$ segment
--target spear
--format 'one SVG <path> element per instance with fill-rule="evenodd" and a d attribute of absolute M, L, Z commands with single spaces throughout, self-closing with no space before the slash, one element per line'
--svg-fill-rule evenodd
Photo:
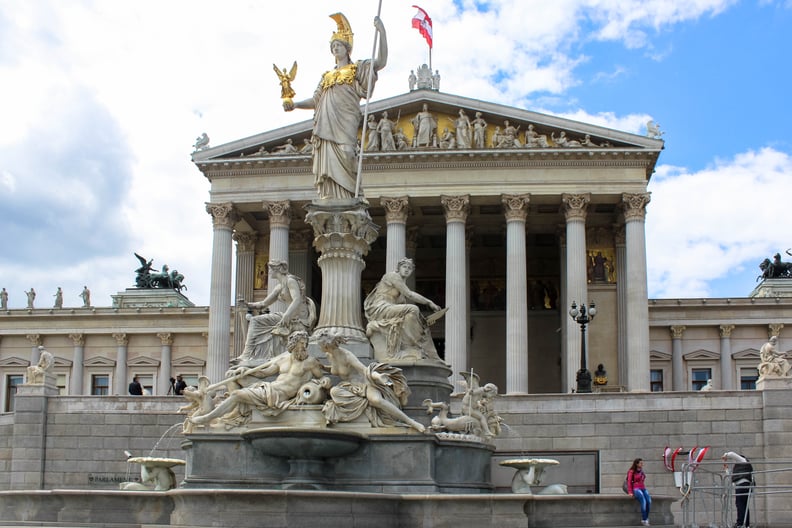
<path fill-rule="evenodd" d="M 379 31 L 375 31 L 370 64 L 370 70 L 368 79 L 364 110 L 361 143 L 361 148 L 359 153 L 356 179 L 355 198 L 358 198 L 361 184 L 361 180 L 363 153 L 363 142 L 365 142 L 367 123 L 369 100 L 373 85 L 374 67 L 374 58 L 376 51 L 379 35 Z M 382 0 L 379 0 L 378 6 L 377 17 L 381 15 Z"/>

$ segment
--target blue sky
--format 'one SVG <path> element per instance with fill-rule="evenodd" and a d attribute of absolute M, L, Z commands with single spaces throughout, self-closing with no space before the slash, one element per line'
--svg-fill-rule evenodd
<path fill-rule="evenodd" d="M 188 296 L 198 304 L 208 304 L 212 222 L 204 210 L 210 185 L 190 162 L 191 145 L 202 131 L 217 145 L 311 117 L 306 113 L 286 114 L 280 110 L 279 87 L 270 66 L 298 61 L 297 95 L 311 93 L 318 75 L 330 66 L 327 42 L 334 25 L 327 15 L 340 10 L 348 16 L 356 34 L 355 59 L 370 53 L 377 2 L 370 0 L 311 0 L 289 3 L 194 0 L 120 2 L 77 0 L 0 0 L 0 285 L 10 291 L 10 307 L 24 307 L 24 290 L 34 287 L 39 293 L 38 307 L 50 307 L 56 287 L 63 286 L 66 306 L 79 306 L 82 285 L 90 286 L 95 305 L 110 306 L 110 296 L 134 283 L 135 251 L 185 273 Z M 643 135 L 648 118 L 660 123 L 667 144 L 649 187 L 652 197 L 647 216 L 649 294 L 656 298 L 746 296 L 754 288 L 760 260 L 792 246 L 786 215 L 792 170 L 789 52 L 792 48 L 792 2 L 715 0 L 502 0 L 498 1 L 424 0 L 420 4 L 434 20 L 433 66 L 442 73 L 441 91 L 568 117 Z M 375 100 L 406 92 L 408 71 L 427 60 L 426 45 L 410 24 L 413 2 L 383 0 L 382 13 L 391 45 L 388 67 L 380 74 Z"/>

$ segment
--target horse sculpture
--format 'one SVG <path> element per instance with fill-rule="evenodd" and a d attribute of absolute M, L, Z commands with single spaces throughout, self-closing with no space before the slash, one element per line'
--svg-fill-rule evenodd
<path fill-rule="evenodd" d="M 782 262 L 780 253 L 776 253 L 773 257 L 772 262 L 769 258 L 765 258 L 760 264 L 759 267 L 763 272 L 757 277 L 757 281 L 761 279 L 792 278 L 792 262 Z M 791 256 L 790 249 L 786 249 L 786 253 Z"/>

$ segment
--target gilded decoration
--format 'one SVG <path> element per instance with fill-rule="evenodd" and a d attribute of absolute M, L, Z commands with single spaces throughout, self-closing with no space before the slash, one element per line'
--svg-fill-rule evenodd
<path fill-rule="evenodd" d="M 596 248 L 587 250 L 587 277 L 589 283 L 616 283 L 616 270 L 614 250 L 611 248 Z"/>
<path fill-rule="evenodd" d="M 268 280 L 268 254 L 257 254 L 255 258 L 254 271 L 254 288 L 259 290 L 267 288 Z"/>

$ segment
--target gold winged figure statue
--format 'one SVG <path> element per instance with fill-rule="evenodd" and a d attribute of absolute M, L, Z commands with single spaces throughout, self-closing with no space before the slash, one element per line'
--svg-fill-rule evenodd
<path fill-rule="evenodd" d="M 295 61 L 291 69 L 287 71 L 287 68 L 280 69 L 273 63 L 273 68 L 280 81 L 281 89 L 281 97 L 284 101 L 288 100 L 290 101 L 296 94 L 291 86 L 291 82 L 295 80 L 297 69 L 297 62 Z"/>

